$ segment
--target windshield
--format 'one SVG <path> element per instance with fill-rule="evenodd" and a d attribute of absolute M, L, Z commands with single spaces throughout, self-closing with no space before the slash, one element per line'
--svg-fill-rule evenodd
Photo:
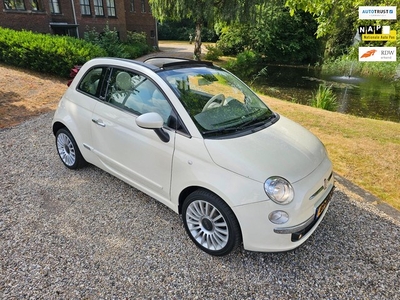
<path fill-rule="evenodd" d="M 241 132 L 256 127 L 264 126 L 277 116 L 266 106 L 264 102 L 242 82 L 230 73 L 218 68 L 204 67 L 191 67 L 162 71 L 159 74 L 171 87 L 176 93 L 192 119 L 203 136 L 218 136 Z"/>

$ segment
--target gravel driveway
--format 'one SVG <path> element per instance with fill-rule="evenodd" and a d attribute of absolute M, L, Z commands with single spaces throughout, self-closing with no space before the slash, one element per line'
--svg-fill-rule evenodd
<path fill-rule="evenodd" d="M 180 217 L 153 199 L 93 166 L 77 171 L 71 171 L 63 166 L 57 155 L 51 130 L 52 113 L 40 116 L 13 128 L 0 131 L 0 255 L 0 299 L 201 299 L 400 299 L 400 222 L 379 211 L 371 204 L 354 200 L 337 190 L 325 219 L 310 239 L 298 249 L 285 253 L 254 253 L 239 249 L 229 256 L 220 258 L 212 257 L 198 250 L 186 235 Z"/>

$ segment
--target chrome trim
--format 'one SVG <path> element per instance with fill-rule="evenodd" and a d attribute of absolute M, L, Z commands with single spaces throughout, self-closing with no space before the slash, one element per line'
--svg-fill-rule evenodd
<path fill-rule="evenodd" d="M 314 194 L 310 196 L 309 200 L 311 200 L 315 198 L 320 192 L 324 190 L 324 186 L 321 186 Z"/>
<path fill-rule="evenodd" d="M 291 227 L 275 228 L 274 227 L 274 232 L 278 234 L 290 234 L 298 232 L 303 230 L 304 229 L 314 221 L 314 215 L 311 216 L 311 217 L 304 222 L 300 224 Z"/>
<path fill-rule="evenodd" d="M 91 151 L 92 151 L 93 148 L 88 145 L 84 143 L 83 146 L 87 149 Z"/>
<path fill-rule="evenodd" d="M 333 172 L 331 172 L 331 173 L 326 180 L 326 177 L 324 180 L 323 186 L 320 187 L 314 194 L 310 196 L 309 200 L 311 200 L 315 198 L 320 192 L 327 189 L 328 187 L 328 183 L 330 183 L 333 176 Z"/>

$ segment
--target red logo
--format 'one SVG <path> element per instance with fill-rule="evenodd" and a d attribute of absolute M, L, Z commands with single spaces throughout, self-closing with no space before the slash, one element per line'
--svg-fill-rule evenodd
<path fill-rule="evenodd" d="M 360 57 L 362 58 L 366 58 L 374 55 L 377 51 L 378 50 L 370 50 L 366 52 Z"/>

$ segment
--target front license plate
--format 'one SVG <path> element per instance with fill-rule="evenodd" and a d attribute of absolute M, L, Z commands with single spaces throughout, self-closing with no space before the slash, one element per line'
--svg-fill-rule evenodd
<path fill-rule="evenodd" d="M 315 218 L 318 219 L 323 212 L 324 212 L 330 201 L 332 197 L 333 193 L 333 188 L 324 200 L 318 207 L 317 209 Z"/>

